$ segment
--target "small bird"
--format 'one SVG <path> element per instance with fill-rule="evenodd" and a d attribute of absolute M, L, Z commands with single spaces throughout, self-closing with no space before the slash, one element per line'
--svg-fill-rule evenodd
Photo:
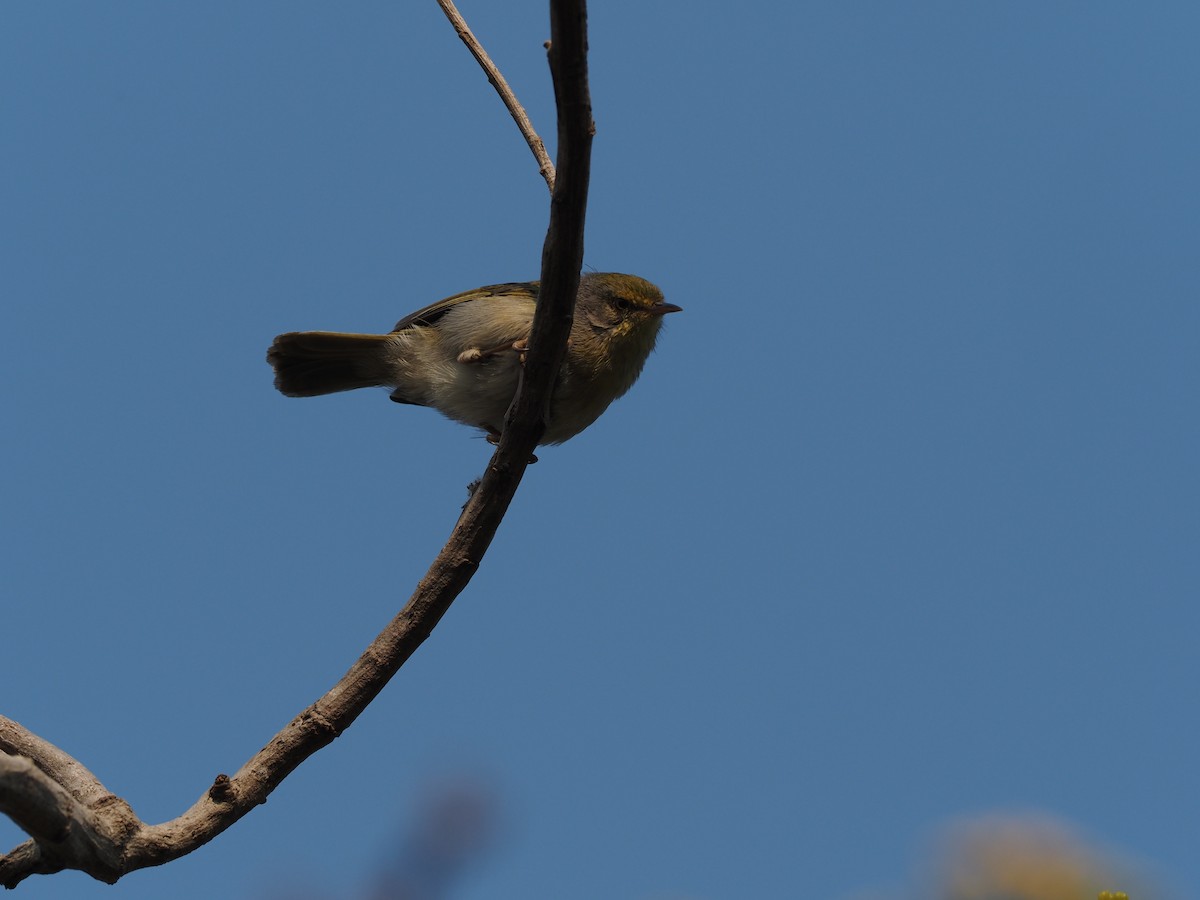
<path fill-rule="evenodd" d="M 484 430 L 494 444 L 499 438 L 501 426 L 516 391 L 528 344 L 539 288 L 537 281 L 486 286 L 446 298 L 403 318 L 389 334 L 358 334 L 315 331 L 278 335 L 266 355 L 275 370 L 275 387 L 286 396 L 307 397 L 372 386 L 389 386 L 394 402 L 434 408 L 449 418 Z M 680 306 L 665 302 L 660 288 L 637 276 L 613 273 L 591 273 L 581 276 L 566 357 L 559 374 L 541 444 L 560 444 L 583 431 L 634 384 L 654 346 L 665 314 L 680 311 Z"/>

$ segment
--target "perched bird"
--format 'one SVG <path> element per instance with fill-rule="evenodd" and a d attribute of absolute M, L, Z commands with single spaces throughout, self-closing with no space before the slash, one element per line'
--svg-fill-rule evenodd
<path fill-rule="evenodd" d="M 391 399 L 401 403 L 432 407 L 452 419 L 484 430 L 494 443 L 515 393 L 528 342 L 540 283 L 536 282 L 490 285 L 444 299 L 402 319 L 388 335 L 308 332 L 279 334 L 267 352 L 267 360 L 275 369 L 275 387 L 286 396 L 307 397 L 372 386 L 392 387 Z M 665 301 L 659 288 L 638 276 L 613 273 L 589 273 L 581 277 L 566 357 L 557 380 L 542 444 L 561 444 L 586 428 L 634 384 L 656 342 L 663 315 L 681 308 Z"/>

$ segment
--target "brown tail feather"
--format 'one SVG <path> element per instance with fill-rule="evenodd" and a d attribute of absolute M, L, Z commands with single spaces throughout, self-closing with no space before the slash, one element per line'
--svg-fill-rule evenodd
<path fill-rule="evenodd" d="M 275 369 L 275 386 L 284 396 L 307 397 L 384 384 L 388 375 L 384 351 L 387 335 L 353 334 L 326 332 L 303 332 L 278 335 L 268 350 L 266 359 Z"/>

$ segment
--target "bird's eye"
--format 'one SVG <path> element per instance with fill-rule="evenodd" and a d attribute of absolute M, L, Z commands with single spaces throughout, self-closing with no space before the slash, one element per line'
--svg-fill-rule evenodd
<path fill-rule="evenodd" d="M 618 298 L 615 304 L 618 309 L 624 312 L 629 311 L 632 307 L 631 301 L 625 298 Z"/>

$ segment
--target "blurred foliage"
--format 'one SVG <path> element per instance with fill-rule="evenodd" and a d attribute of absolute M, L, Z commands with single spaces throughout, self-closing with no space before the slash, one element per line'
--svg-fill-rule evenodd
<path fill-rule="evenodd" d="M 337 900 L 341 898 L 364 898 L 368 900 L 451 900 L 460 890 L 463 879 L 490 852 L 498 837 L 500 817 L 497 794 L 490 782 L 466 773 L 427 782 L 405 817 L 406 823 L 383 847 L 381 866 L 369 876 L 370 883 L 366 890 L 345 886 L 332 891 L 310 883 L 276 885 L 269 894 L 270 900 Z M 292 872 L 290 876 L 304 878 L 304 873 Z"/>
<path fill-rule="evenodd" d="M 410 826 L 370 894 L 370 900 L 448 900 L 464 873 L 490 848 L 496 833 L 497 805 L 493 790 L 485 782 L 463 776 L 429 785 L 419 803 Z"/>

